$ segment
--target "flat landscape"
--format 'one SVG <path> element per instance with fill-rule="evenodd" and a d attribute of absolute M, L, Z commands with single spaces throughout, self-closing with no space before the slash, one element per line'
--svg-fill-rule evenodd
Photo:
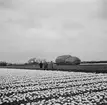
<path fill-rule="evenodd" d="M 58 71 L 54 71 L 48 70 L 50 71 L 39 70 L 11 69 L 1 68 L 0 71 L 0 104 L 3 105 L 107 105 L 107 74 L 105 73 L 94 73 L 76 72 Z"/>
<path fill-rule="evenodd" d="M 53 64 L 53 69 L 49 66 L 48 65 L 48 69 L 51 70 L 55 71 L 53 70 L 57 71 L 55 70 L 59 71 L 57 70 L 62 71 L 69 71 L 73 72 L 71 71 L 78 72 L 88 72 L 103 73 L 107 73 L 107 64 L 88 64 L 74 65 L 59 65 Z M 13 66 L 14 65 L 10 66 L 0 66 L 0 68 L 6 68 L 21 69 L 28 69 L 31 70 L 29 69 L 34 70 L 40 70 L 40 69 L 39 65 L 17 65 Z"/>

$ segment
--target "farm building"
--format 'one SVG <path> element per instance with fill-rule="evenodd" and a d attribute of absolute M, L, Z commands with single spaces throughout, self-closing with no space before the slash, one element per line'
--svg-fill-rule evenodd
<path fill-rule="evenodd" d="M 63 64 L 65 65 L 66 64 L 74 65 L 77 65 L 81 63 L 81 60 L 77 57 L 69 55 L 61 55 L 63 56 L 58 56 L 55 61 L 56 61 L 56 64 L 60 64 L 58 65 Z"/>

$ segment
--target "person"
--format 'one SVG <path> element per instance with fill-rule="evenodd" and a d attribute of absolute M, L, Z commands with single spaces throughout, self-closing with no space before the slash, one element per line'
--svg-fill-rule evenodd
<path fill-rule="evenodd" d="M 45 60 L 44 65 L 44 70 L 48 70 L 48 64 Z"/>
<path fill-rule="evenodd" d="M 40 68 L 44 67 L 43 66 L 43 63 L 41 61 L 39 64 Z"/>
<path fill-rule="evenodd" d="M 53 69 L 53 62 L 51 60 L 50 65 L 50 69 Z"/>

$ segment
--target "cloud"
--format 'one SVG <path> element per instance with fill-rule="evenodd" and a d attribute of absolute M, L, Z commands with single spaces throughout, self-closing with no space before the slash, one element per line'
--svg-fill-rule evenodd
<path fill-rule="evenodd" d="M 9 8 L 13 5 L 11 5 L 12 0 L 0 0 L 0 8 Z"/>
<path fill-rule="evenodd" d="M 105 0 L 100 0 L 99 2 L 100 6 L 99 13 L 100 17 L 104 19 L 107 19 L 107 1 Z"/>
<path fill-rule="evenodd" d="M 56 56 L 63 54 L 67 54 L 67 53 L 79 56 L 83 59 L 97 59 L 97 57 L 93 57 L 99 52 L 102 50 L 102 51 L 107 52 L 105 49 L 106 41 L 106 20 L 102 19 L 106 17 L 106 15 L 102 15 L 100 14 L 103 18 L 99 18 L 99 13 L 98 10 L 100 9 L 102 14 L 106 14 L 106 10 L 105 12 L 106 6 L 104 10 L 103 10 L 101 6 L 96 0 L 67 0 L 63 0 L 63 2 L 60 0 L 56 1 L 56 0 L 25 0 L 0 0 L 0 33 L 1 37 L 0 40 L 0 44 L 1 52 L 5 52 L 5 56 L 8 52 L 12 59 L 12 55 L 17 55 L 15 59 L 13 60 L 20 59 L 26 59 L 26 57 L 37 56 L 47 57 L 47 59 L 51 59 L 55 57 Z M 8 58 L 9 60 L 8 54 L 4 59 Z M 83 55 L 87 53 L 87 57 Z M 104 0 L 102 1 L 105 2 Z"/>

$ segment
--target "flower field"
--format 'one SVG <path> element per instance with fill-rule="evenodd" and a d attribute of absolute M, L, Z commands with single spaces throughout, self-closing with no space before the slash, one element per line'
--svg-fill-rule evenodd
<path fill-rule="evenodd" d="M 5 69 L 0 69 L 0 105 L 107 105 L 107 74 L 100 73 L 98 74 L 93 73 L 73 72 L 53 71 L 32 70 Z"/>

